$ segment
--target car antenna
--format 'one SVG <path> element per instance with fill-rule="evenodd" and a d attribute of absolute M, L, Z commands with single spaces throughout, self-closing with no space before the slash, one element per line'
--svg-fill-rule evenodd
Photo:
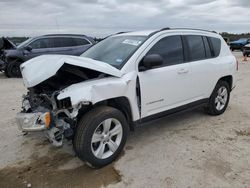
<path fill-rule="evenodd" d="M 58 33 L 62 33 L 60 31 L 60 29 L 57 18 L 55 18 L 55 19 L 57 30 Z"/>

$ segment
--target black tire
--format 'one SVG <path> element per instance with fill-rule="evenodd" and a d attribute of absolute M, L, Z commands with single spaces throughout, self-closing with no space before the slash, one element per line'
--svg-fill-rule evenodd
<path fill-rule="evenodd" d="M 5 68 L 4 73 L 6 77 L 10 78 L 10 74 L 9 76 L 7 69 L 8 65 L 8 63 Z"/>
<path fill-rule="evenodd" d="M 205 110 L 209 115 L 220 115 L 224 113 L 228 105 L 230 98 L 230 88 L 228 82 L 219 80 L 217 84 L 212 93 L 209 99 L 209 101 L 207 107 L 206 106 Z M 218 93 L 221 88 L 225 88 L 227 93 L 227 98 L 223 108 L 222 109 L 218 109 L 216 103 L 216 98 L 217 98 L 219 94 Z"/>
<path fill-rule="evenodd" d="M 77 126 L 76 131 L 73 142 L 74 149 L 76 153 L 76 154 L 79 158 L 87 163 L 90 167 L 95 168 L 99 168 L 103 166 L 107 165 L 114 161 L 116 159 L 123 149 L 127 138 L 128 132 L 128 125 L 125 117 L 122 112 L 114 108 L 106 106 L 101 106 L 93 109 L 83 116 L 79 122 Z M 122 127 L 122 135 L 120 144 L 117 149 L 112 155 L 107 158 L 103 159 L 97 158 L 92 151 L 92 144 L 94 143 L 91 143 L 92 137 L 94 133 L 101 123 L 105 120 L 109 119 L 110 118 L 114 118 L 119 121 Z"/>
<path fill-rule="evenodd" d="M 10 62 L 7 65 L 5 73 L 6 76 L 12 78 L 20 78 L 22 77 L 20 67 L 20 65 L 23 63 L 17 60 L 15 60 Z"/>

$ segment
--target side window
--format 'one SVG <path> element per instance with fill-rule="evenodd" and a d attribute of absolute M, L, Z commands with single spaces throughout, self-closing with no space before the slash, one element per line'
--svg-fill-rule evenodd
<path fill-rule="evenodd" d="M 186 36 L 186 37 L 189 49 L 191 61 L 202 60 L 206 58 L 205 50 L 203 42 L 202 37 L 197 35 L 190 35 Z"/>
<path fill-rule="evenodd" d="M 74 40 L 72 39 L 74 38 L 66 37 L 55 37 L 54 39 L 53 37 L 54 43 L 54 47 L 69 47 L 76 46 L 76 44 Z"/>
<path fill-rule="evenodd" d="M 73 38 L 74 41 L 77 47 L 78 46 L 86 45 L 90 44 L 86 39 L 80 38 Z"/>
<path fill-rule="evenodd" d="M 60 37 L 57 37 L 53 38 L 54 43 L 53 41 L 53 43 L 55 48 L 62 47 L 63 47 L 62 43 L 62 39 Z"/>
<path fill-rule="evenodd" d="M 213 57 L 218 57 L 220 53 L 221 49 L 221 40 L 217 38 L 211 37 L 209 37 L 210 42 L 211 41 Z"/>
<path fill-rule="evenodd" d="M 50 41 L 51 42 L 48 38 L 44 38 L 42 39 L 38 39 L 31 43 L 30 44 L 30 45 L 32 48 L 33 49 L 49 48 L 51 47 Z"/>
<path fill-rule="evenodd" d="M 205 48 L 206 58 L 212 58 L 212 55 L 208 40 L 208 38 L 204 36 L 203 35 L 203 40 Z"/>
<path fill-rule="evenodd" d="M 152 54 L 158 54 L 162 56 L 164 60 L 164 65 L 166 66 L 183 63 L 184 61 L 183 49 L 182 45 L 182 41 L 181 36 L 170 36 L 162 39 L 158 42 L 151 48 L 147 54 L 147 55 Z"/>

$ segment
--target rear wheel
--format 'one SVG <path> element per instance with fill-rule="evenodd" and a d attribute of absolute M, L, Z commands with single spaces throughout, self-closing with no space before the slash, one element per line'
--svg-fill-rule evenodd
<path fill-rule="evenodd" d="M 206 108 L 207 113 L 211 115 L 219 115 L 225 112 L 226 109 L 228 105 L 230 97 L 230 90 L 229 85 L 227 82 L 223 81 L 219 81 L 216 86 L 209 100 L 208 105 Z"/>
<path fill-rule="evenodd" d="M 14 61 L 8 63 L 6 69 L 6 76 L 8 77 L 17 78 L 21 78 L 21 73 L 20 66 L 22 63 L 22 62 L 18 60 L 14 60 Z"/>
<path fill-rule="evenodd" d="M 75 151 L 79 158 L 87 162 L 88 165 L 92 167 L 101 167 L 106 165 L 114 161 L 121 152 L 125 144 L 127 137 L 128 131 L 128 127 L 127 122 L 124 115 L 118 110 L 114 108 L 110 107 L 97 107 L 89 112 L 83 116 L 78 125 L 74 139 L 73 143 Z"/>

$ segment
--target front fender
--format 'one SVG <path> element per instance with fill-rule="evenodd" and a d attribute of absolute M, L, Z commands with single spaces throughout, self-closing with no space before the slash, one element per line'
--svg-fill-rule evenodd
<path fill-rule="evenodd" d="M 23 61 L 23 56 L 22 51 L 16 50 L 5 50 L 4 53 L 5 58 L 8 64 L 11 60 L 15 59 L 18 59 Z"/>
<path fill-rule="evenodd" d="M 136 80 L 137 74 L 134 72 L 127 74 L 120 78 L 115 77 L 111 77 L 95 80 L 87 81 L 79 83 L 72 85 L 61 91 L 57 97 L 58 100 L 61 100 L 65 98 L 70 97 L 72 106 L 78 106 L 78 104 L 86 102 L 93 104 L 106 100 L 119 97 L 124 97 L 128 98 L 130 104 L 132 109 L 133 119 L 139 118 L 139 116 L 136 93 Z"/>

